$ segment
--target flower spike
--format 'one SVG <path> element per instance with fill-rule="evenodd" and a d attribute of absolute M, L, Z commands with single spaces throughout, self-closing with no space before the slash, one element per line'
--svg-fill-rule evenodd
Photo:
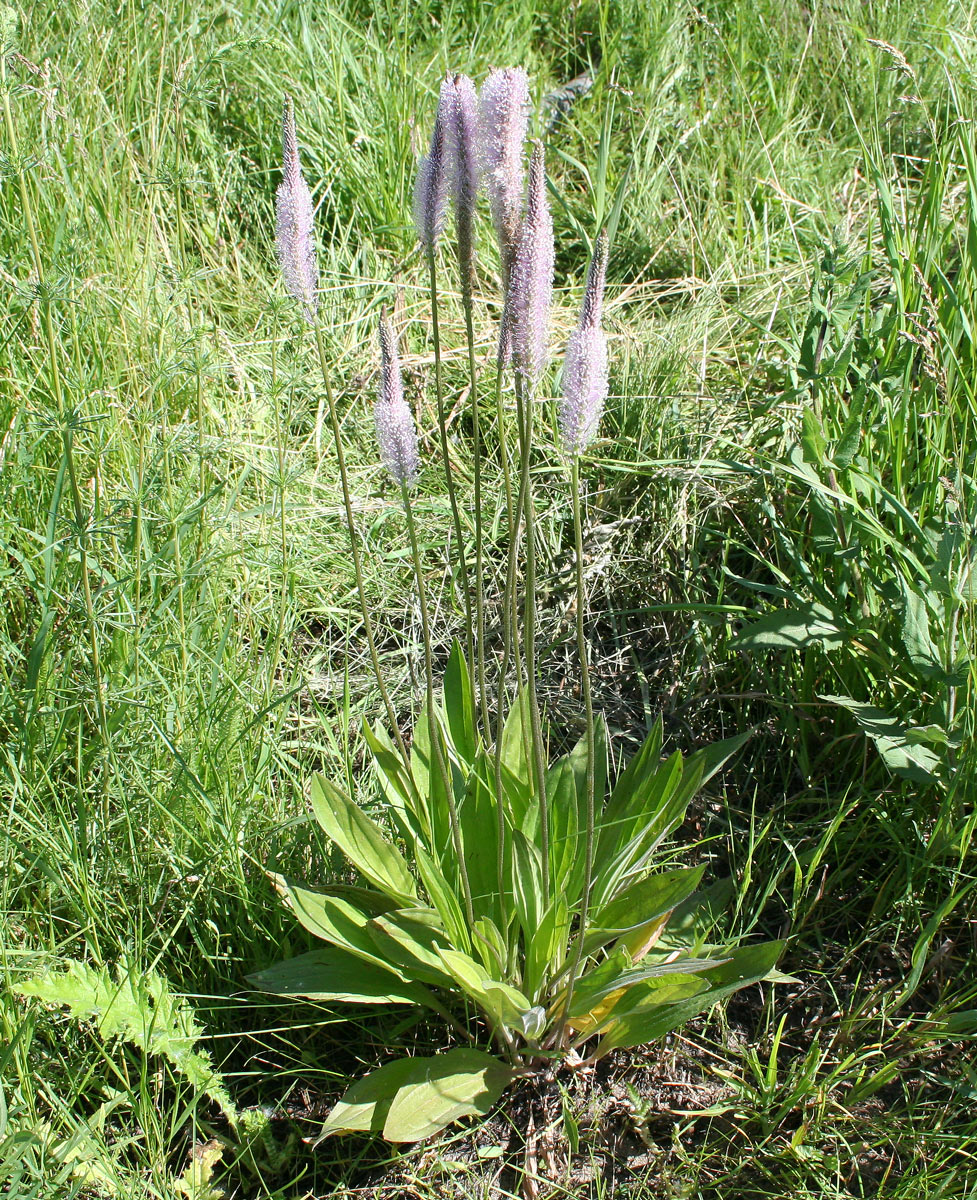
<path fill-rule="evenodd" d="M 381 358 L 380 389 L 374 412 L 376 432 L 381 460 L 396 483 L 412 486 L 419 476 L 420 464 L 416 428 L 413 415 L 404 398 L 402 376 L 396 335 L 385 311 L 381 316 L 379 327 Z"/>
<path fill-rule="evenodd" d="M 505 356 L 505 342 L 511 338 L 511 350 L 516 366 L 531 386 L 538 382 L 547 362 L 549 319 L 552 300 L 554 263 L 555 258 L 552 219 L 547 198 L 545 169 L 542 143 L 537 140 L 534 144 L 530 167 L 527 205 L 513 266 L 507 318 L 503 317 L 503 360 Z"/>
<path fill-rule="evenodd" d="M 287 290 L 302 305 L 305 318 L 310 322 L 315 319 L 318 303 L 318 274 L 316 252 L 313 235 L 314 217 L 311 193 L 302 175 L 297 142 L 293 104 L 290 96 L 285 96 L 283 113 L 283 177 L 276 193 L 276 252 Z"/>
<path fill-rule="evenodd" d="M 569 457 L 582 453 L 594 438 L 602 415 L 608 390 L 608 361 L 606 337 L 600 326 L 607 267 L 608 245 L 606 233 L 602 232 L 596 243 L 585 286 L 579 322 L 567 345 L 563 371 L 562 396 L 558 408 L 558 421 L 563 451 Z"/>

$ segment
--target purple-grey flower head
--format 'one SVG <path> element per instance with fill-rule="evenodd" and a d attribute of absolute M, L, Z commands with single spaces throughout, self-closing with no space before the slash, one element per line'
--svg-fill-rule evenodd
<path fill-rule="evenodd" d="M 428 154 L 421 158 L 415 183 L 413 202 L 414 219 L 419 241 L 428 251 L 433 252 L 444 227 L 448 200 L 447 153 L 449 148 L 447 144 L 454 98 L 448 89 L 446 80 L 441 89 Z"/>
<path fill-rule="evenodd" d="M 276 252 L 287 290 L 303 307 L 303 312 L 307 320 L 314 321 L 318 303 L 318 275 L 316 253 L 313 235 L 314 221 L 312 198 L 302 174 L 298 150 L 292 101 L 286 95 L 283 114 L 283 177 L 276 194 Z"/>
<path fill-rule="evenodd" d="M 554 263 L 553 225 L 547 197 L 545 169 L 542 143 L 538 141 L 534 143 L 530 166 L 527 202 L 513 265 L 507 306 L 508 316 L 504 312 L 500 354 L 504 361 L 507 356 L 507 343 L 511 341 L 511 358 L 530 386 L 536 383 L 544 370 L 547 360 L 550 309 L 552 300 Z"/>
<path fill-rule="evenodd" d="M 528 76 L 520 67 L 492 71 L 482 85 L 480 96 L 480 155 L 482 176 L 489 199 L 492 217 L 499 241 L 504 282 L 507 286 L 516 250 L 523 197 L 524 171 L 524 145 L 527 134 L 530 108 Z"/>
<path fill-rule="evenodd" d="M 381 354 L 380 386 L 374 414 L 377 439 L 382 462 L 397 483 L 411 486 L 416 482 L 420 468 L 418 445 L 414 417 L 404 398 L 403 384 L 396 335 L 387 316 L 383 313 L 380 320 L 379 331 Z"/>
<path fill-rule="evenodd" d="M 585 286 L 579 323 L 568 342 L 563 368 L 562 397 L 558 406 L 558 421 L 563 452 L 570 457 L 584 452 L 596 434 L 608 392 L 608 359 L 606 338 L 600 326 L 607 264 L 608 246 L 606 234 L 602 233 L 596 243 Z"/>
<path fill-rule="evenodd" d="M 448 74 L 442 86 L 442 94 L 448 93 L 447 143 L 449 162 L 449 188 L 454 202 L 458 241 L 458 252 L 462 273 L 462 285 L 470 287 L 474 271 L 474 221 L 479 179 L 477 152 L 478 140 L 478 103 L 474 84 L 468 76 Z"/>

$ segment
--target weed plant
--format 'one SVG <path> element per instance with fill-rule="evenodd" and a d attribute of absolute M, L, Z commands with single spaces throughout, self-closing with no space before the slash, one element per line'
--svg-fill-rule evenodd
<path fill-rule="evenodd" d="M 743 986 L 773 977 L 782 942 L 737 947 L 711 945 L 712 915 L 700 868 L 660 870 L 658 851 L 699 789 L 741 741 L 702 751 L 684 764 L 679 751 L 663 763 L 658 725 L 604 800 L 608 765 L 605 725 L 593 712 L 587 651 L 580 457 L 596 436 L 607 393 L 608 353 L 601 322 L 608 254 L 607 233 L 597 236 L 577 326 L 568 344 L 557 420 L 573 509 L 577 647 L 584 730 L 578 747 L 549 764 L 537 690 L 538 665 L 534 478 L 536 392 L 547 366 L 554 249 L 541 142 L 535 141 L 523 197 L 529 89 L 525 71 L 492 71 L 477 102 L 471 79 L 449 73 L 442 84 L 429 153 L 421 160 L 414 198 L 415 220 L 429 272 L 438 436 L 455 537 L 449 571 L 460 579 L 469 651 L 454 645 L 441 698 L 435 690 L 429 608 L 411 496 L 422 468 L 414 416 L 406 404 L 396 334 L 385 314 L 380 321 L 381 370 L 375 421 L 381 459 L 400 490 L 421 618 L 426 698 L 408 752 L 383 678 L 363 583 L 359 541 L 329 367 L 316 318 L 319 286 L 310 192 L 301 175 L 292 102 L 285 103 L 283 181 L 277 194 L 279 259 L 287 289 L 315 329 L 336 450 L 365 636 L 392 728 L 362 726 L 387 803 L 379 824 L 324 774 L 314 780 L 311 805 L 320 826 L 358 874 L 359 882 L 319 893 L 277 876 L 278 887 L 303 926 L 328 946 L 266 969 L 251 980 L 274 994 L 334 1003 L 411 1004 L 443 1017 L 464 1041 L 495 1044 L 497 1055 L 466 1045 L 386 1064 L 352 1086 L 322 1127 L 324 1134 L 367 1130 L 397 1143 L 424 1140 L 460 1117 L 488 1113 L 512 1081 L 568 1063 L 591 1068 L 604 1055 L 660 1038 Z M 501 662 L 488 662 L 485 633 L 483 515 L 477 507 L 474 546 L 466 557 L 447 436 L 439 338 L 437 252 L 452 195 L 469 346 L 471 423 L 480 442 L 472 312 L 479 161 L 497 233 L 503 282 L 495 388 L 497 421 L 492 446 L 504 465 L 509 552 L 505 579 Z M 512 367 L 515 413 L 504 413 L 505 368 Z M 515 664 L 513 699 L 507 699 L 509 665 Z M 464 1015 L 471 1004 L 479 1015 L 475 1029 Z M 475 495 L 482 462 L 474 450 Z"/>

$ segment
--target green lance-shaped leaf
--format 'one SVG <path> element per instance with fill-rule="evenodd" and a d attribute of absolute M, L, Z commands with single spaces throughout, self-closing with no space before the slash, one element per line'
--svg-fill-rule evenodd
<path fill-rule="evenodd" d="M 524 986 L 529 995 L 534 995 L 547 977 L 552 978 L 561 970 L 566 956 L 571 922 L 571 914 L 566 897 L 559 893 L 553 899 L 527 942 Z"/>
<path fill-rule="evenodd" d="M 506 796 L 510 806 L 513 826 L 523 827 L 531 801 L 533 791 L 531 758 L 532 732 L 529 702 L 527 689 L 523 687 L 519 692 L 505 720 L 501 742 L 501 760 Z"/>
<path fill-rule="evenodd" d="M 432 904 L 438 913 L 451 944 L 469 949 L 471 940 L 469 932 L 458 896 L 433 858 L 419 844 L 415 849 L 415 858 L 422 883 Z"/>
<path fill-rule="evenodd" d="M 367 927 L 371 918 L 354 905 L 341 897 L 312 891 L 291 882 L 279 875 L 270 874 L 270 878 L 303 927 L 316 936 L 333 945 L 341 947 L 357 957 L 382 969 L 389 970 L 399 979 L 409 978 L 382 957 Z"/>
<path fill-rule="evenodd" d="M 645 963 L 639 966 L 631 966 L 629 955 L 623 949 L 612 954 L 600 965 L 580 978 L 575 988 L 570 1011 L 571 1018 L 581 1017 L 613 994 L 619 992 L 626 994 L 634 987 L 649 980 L 665 978 L 674 975 L 690 976 L 713 970 L 731 960 L 712 958 L 695 959 L 689 958 L 680 958 L 671 962 Z"/>
<path fill-rule="evenodd" d="M 402 758 L 389 737 L 379 726 L 374 730 L 364 718 L 362 725 L 363 735 L 374 761 L 380 783 L 392 817 L 405 840 L 412 845 L 421 839 L 431 844 L 431 828 L 426 802 L 422 799 Z"/>
<path fill-rule="evenodd" d="M 512 882 L 516 911 L 527 942 L 539 925 L 545 900 L 542 885 L 542 858 L 540 849 L 519 829 L 514 829 L 512 839 Z"/>
<path fill-rule="evenodd" d="M 705 869 L 704 865 L 696 868 L 679 869 L 641 878 L 632 883 L 616 896 L 594 912 L 584 943 L 584 954 L 589 955 L 602 946 L 631 932 L 645 929 L 670 912 L 697 889 Z"/>
<path fill-rule="evenodd" d="M 447 970 L 455 981 L 483 1010 L 494 1022 L 510 1028 L 518 1025 L 522 1018 L 532 1006 L 529 1000 L 519 989 L 490 977 L 482 965 L 468 955 L 456 950 L 438 950 L 439 955 Z"/>
<path fill-rule="evenodd" d="M 444 675 L 444 701 L 445 719 L 451 747 L 456 751 L 463 764 L 471 765 L 475 759 L 477 740 L 473 706 L 473 696 L 470 673 L 460 643 L 455 639 Z"/>
<path fill-rule="evenodd" d="M 639 1008 L 611 1022 L 598 1046 L 597 1055 L 602 1056 L 614 1049 L 626 1048 L 651 1042 L 677 1028 L 696 1015 L 707 1010 L 720 1000 L 742 988 L 761 981 L 771 973 L 783 949 L 784 942 L 776 941 L 733 950 L 724 965 L 702 974 L 711 986 L 688 999 L 663 1007 L 652 992 L 648 998 L 649 1008 Z"/>
<path fill-rule="evenodd" d="M 273 965 L 247 976 L 248 982 L 259 990 L 286 997 L 299 997 L 321 1001 L 336 1001 L 364 1004 L 400 1003 L 424 1005 L 440 1010 L 440 1006 L 430 992 L 419 983 L 404 981 L 387 969 L 378 967 L 338 947 L 327 946 Z"/>
<path fill-rule="evenodd" d="M 466 789 L 458 807 L 460 825 L 465 853 L 474 911 L 476 919 L 484 915 L 498 925 L 511 911 L 511 894 L 501 899 L 498 895 L 498 818 L 494 788 L 487 782 L 493 778 L 493 765 L 489 756 L 483 751 L 478 753 L 468 776 Z"/>
<path fill-rule="evenodd" d="M 455 1048 L 434 1057 L 404 1059 L 386 1065 L 355 1083 L 331 1112 L 322 1129 L 321 1137 L 356 1131 L 380 1133 L 390 1142 L 414 1142 L 435 1134 L 452 1122 L 468 1116 L 487 1115 L 513 1077 L 512 1069 L 492 1056 L 471 1048 Z"/>
<path fill-rule="evenodd" d="M 385 837 L 377 825 L 351 800 L 322 775 L 316 775 L 313 781 L 311 794 L 312 807 L 317 820 L 325 832 L 363 876 L 381 890 L 404 905 L 416 902 L 417 897 L 415 884 L 405 861 L 397 849 Z"/>
<path fill-rule="evenodd" d="M 584 1013 L 570 1019 L 569 1025 L 578 1035 L 575 1040 L 577 1044 L 600 1033 L 612 1023 L 632 1015 L 637 1011 L 647 1012 L 654 1008 L 660 1009 L 691 997 L 706 990 L 709 985 L 702 975 L 675 972 L 642 980 L 627 988 L 619 988 L 610 992 Z"/>
<path fill-rule="evenodd" d="M 573 767 L 568 756 L 563 756 L 547 770 L 546 790 L 550 821 L 551 873 L 554 890 L 566 897 L 569 902 L 576 902 L 582 887 L 584 858 L 581 852 L 580 821 L 577 800 L 577 790 Z M 577 876 L 580 882 L 574 887 Z"/>
<path fill-rule="evenodd" d="M 616 789 L 602 823 L 595 860 L 594 884 L 592 893 L 594 906 L 599 910 L 626 885 L 628 876 L 641 869 L 644 861 L 683 817 L 689 801 L 679 794 L 684 772 L 681 754 L 677 752 L 665 762 L 647 768 L 634 782 L 623 800 L 619 800 Z"/>
<path fill-rule="evenodd" d="M 393 912 L 376 918 L 368 924 L 367 929 L 382 957 L 397 969 L 409 974 L 410 978 L 438 986 L 451 986 L 452 978 L 445 969 L 438 953 L 439 949 L 450 948 L 438 914 L 433 910 L 415 910 Z"/>

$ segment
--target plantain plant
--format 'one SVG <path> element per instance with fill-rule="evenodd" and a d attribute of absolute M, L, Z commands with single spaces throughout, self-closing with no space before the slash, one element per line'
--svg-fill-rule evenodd
<path fill-rule="evenodd" d="M 525 187 L 524 151 L 529 111 L 528 79 L 521 70 L 492 71 L 478 101 L 471 80 L 450 74 L 444 81 L 429 153 L 420 164 L 414 212 L 430 275 L 439 433 L 467 621 L 466 648 L 455 642 L 439 689 L 435 685 L 424 574 L 410 496 L 422 469 L 413 414 L 404 399 L 396 332 L 385 314 L 380 324 L 381 384 L 375 412 L 380 458 L 400 489 L 411 550 L 424 642 L 426 699 L 407 746 L 381 675 L 362 580 L 357 532 L 319 317 L 311 197 L 301 175 L 292 109 L 286 100 L 284 178 L 278 194 L 278 250 L 286 284 L 315 330 L 339 467 L 365 635 L 385 706 L 388 725 L 364 723 L 362 733 L 384 801 L 382 826 L 331 779 L 319 774 L 310 787 L 313 815 L 361 881 L 315 890 L 276 874 L 274 884 L 300 923 L 324 945 L 250 976 L 256 988 L 329 1003 L 404 1004 L 431 1011 L 451 1029 L 457 1044 L 434 1057 L 408 1057 L 384 1065 L 351 1086 L 324 1122 L 323 1135 L 362 1130 L 402 1143 L 429 1137 L 461 1117 L 487 1113 L 511 1083 L 540 1071 L 589 1065 L 611 1052 L 655 1041 L 742 987 L 777 975 L 781 942 L 737 946 L 715 938 L 731 884 L 702 887 L 703 867 L 662 869 L 662 847 L 699 789 L 746 740 L 737 737 L 684 758 L 677 752 L 663 760 L 660 722 L 611 786 L 607 726 L 592 710 L 585 622 L 581 457 L 595 437 L 607 392 L 607 346 L 601 323 L 608 245 L 603 233 L 596 239 L 578 325 L 567 346 L 556 418 L 573 512 L 576 575 L 576 627 L 585 733 L 572 751 L 549 763 L 536 690 L 536 600 L 532 460 L 537 387 L 546 365 L 554 254 L 542 146 L 535 142 Z M 495 383 L 495 441 L 502 468 L 509 549 L 496 686 L 488 687 L 480 482 L 481 430 L 472 316 L 477 159 L 499 242 L 503 295 Z M 454 200 L 461 287 L 468 337 L 476 499 L 474 553 L 466 556 L 445 431 L 437 310 L 437 248 L 450 198 Z M 511 378 L 515 413 L 503 404 L 503 378 Z"/>

